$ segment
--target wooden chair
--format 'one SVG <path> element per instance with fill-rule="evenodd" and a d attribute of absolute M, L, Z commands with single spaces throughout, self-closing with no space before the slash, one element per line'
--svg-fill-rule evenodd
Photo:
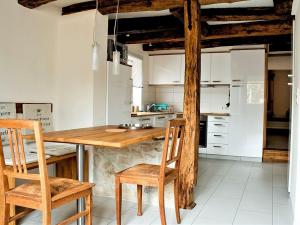
<path fill-rule="evenodd" d="M 93 184 L 80 182 L 75 180 L 60 178 L 49 178 L 47 169 L 41 124 L 37 121 L 15 120 L 0 120 L 0 128 L 5 128 L 8 132 L 10 150 L 13 166 L 6 166 L 5 163 L 2 141 L 0 141 L 0 225 L 6 225 L 23 217 L 34 210 L 38 210 L 42 211 L 43 217 L 43 225 L 51 225 L 51 213 L 52 209 L 59 207 L 65 204 L 80 198 L 85 198 L 86 206 L 85 211 L 79 213 L 58 224 L 63 225 L 68 224 L 81 217 L 86 217 L 86 225 L 92 225 L 92 190 Z M 28 173 L 28 169 L 26 163 L 26 155 L 24 149 L 22 130 L 26 129 L 34 131 L 38 156 L 39 170 L 39 174 L 32 174 Z M 11 178 L 26 180 L 26 183 L 11 189 L 8 186 L 8 179 Z M 10 205 L 19 206 L 27 209 L 14 216 L 9 217 L 9 209 Z"/>
<path fill-rule="evenodd" d="M 137 165 L 115 174 L 116 210 L 117 225 L 121 225 L 122 187 L 122 183 L 132 184 L 136 184 L 137 188 L 138 210 L 137 215 L 142 216 L 142 192 L 143 186 L 147 186 L 158 187 L 159 197 L 159 203 L 161 222 L 162 225 L 166 225 L 164 198 L 164 189 L 165 185 L 173 181 L 174 181 L 174 193 L 175 207 L 177 223 L 180 224 L 181 222 L 179 208 L 179 170 L 181 154 L 184 137 L 185 123 L 185 119 L 178 119 L 174 120 L 171 120 L 166 131 L 164 147 L 163 149 L 161 165 L 141 164 Z M 174 168 L 168 167 L 172 164 L 176 165 Z"/>

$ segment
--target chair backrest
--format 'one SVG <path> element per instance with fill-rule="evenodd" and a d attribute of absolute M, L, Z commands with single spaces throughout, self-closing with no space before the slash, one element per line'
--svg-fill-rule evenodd
<path fill-rule="evenodd" d="M 166 168 L 172 164 L 175 164 L 175 169 L 179 169 L 181 156 L 182 148 L 184 140 L 185 128 L 185 119 L 175 119 L 169 121 L 168 124 L 166 131 L 162 157 L 160 176 L 165 176 L 166 170 Z"/>
<path fill-rule="evenodd" d="M 8 134 L 10 154 L 12 162 L 12 166 L 7 166 L 5 163 L 4 151 L 2 141 L 0 135 L 0 188 L 4 191 L 3 195 L 8 189 L 8 177 L 26 180 L 39 181 L 41 185 L 42 201 L 48 201 L 51 196 L 48 178 L 48 174 L 43 140 L 41 123 L 39 121 L 19 120 L 0 120 L 0 128 L 6 129 Z M 37 151 L 38 157 L 39 170 L 39 174 L 32 174 L 28 173 L 26 161 L 26 155 L 24 146 L 24 142 L 22 132 L 25 130 L 31 130 L 34 132 Z"/>

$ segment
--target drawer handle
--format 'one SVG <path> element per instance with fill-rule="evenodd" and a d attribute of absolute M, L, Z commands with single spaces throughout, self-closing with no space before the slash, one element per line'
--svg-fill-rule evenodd
<path fill-rule="evenodd" d="M 240 82 L 242 80 L 234 79 L 231 81 L 236 82 Z"/>
<path fill-rule="evenodd" d="M 232 85 L 232 87 L 241 87 L 241 85 Z"/>
<path fill-rule="evenodd" d="M 222 148 L 222 146 L 212 146 L 215 148 Z"/>
<path fill-rule="evenodd" d="M 223 120 L 225 118 L 219 117 L 214 117 L 214 118 L 219 120 Z"/>
<path fill-rule="evenodd" d="M 214 137 L 222 137 L 222 135 L 214 135 Z"/>
<path fill-rule="evenodd" d="M 204 80 L 200 82 L 206 83 L 210 82 L 208 81 Z"/>
<path fill-rule="evenodd" d="M 216 83 L 220 83 L 222 81 L 217 80 L 212 82 Z"/>
<path fill-rule="evenodd" d="M 167 117 L 158 117 L 158 119 L 165 119 Z"/>
<path fill-rule="evenodd" d="M 213 124 L 216 126 L 223 126 L 223 124 Z"/>
<path fill-rule="evenodd" d="M 141 121 L 150 121 L 150 119 L 141 119 Z"/>

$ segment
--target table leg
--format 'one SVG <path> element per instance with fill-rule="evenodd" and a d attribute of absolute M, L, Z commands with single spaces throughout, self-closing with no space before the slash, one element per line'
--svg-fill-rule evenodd
<path fill-rule="evenodd" d="M 79 145 L 76 146 L 77 156 L 77 169 L 78 181 L 79 181 L 83 182 L 84 178 L 84 145 L 79 144 Z M 77 201 L 77 212 L 81 212 L 85 210 L 84 205 L 84 199 L 82 198 L 78 200 Z M 82 217 L 78 219 L 77 224 L 78 225 L 85 225 L 85 219 L 86 218 Z"/>

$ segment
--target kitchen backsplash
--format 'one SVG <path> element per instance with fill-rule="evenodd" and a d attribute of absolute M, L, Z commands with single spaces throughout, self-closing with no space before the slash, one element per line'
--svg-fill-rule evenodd
<path fill-rule="evenodd" d="M 229 102 L 229 98 L 230 88 L 227 86 L 216 86 L 214 87 L 201 87 L 201 107 L 200 109 L 202 113 L 208 113 L 212 112 L 216 113 L 229 112 L 229 108 L 225 105 Z M 168 86 L 166 87 L 156 87 L 156 103 L 166 103 L 174 106 L 174 110 L 177 112 L 182 112 L 183 108 L 184 88 L 181 86 Z"/>
<path fill-rule="evenodd" d="M 182 112 L 183 110 L 183 103 L 184 91 L 183 87 L 179 86 L 169 86 L 167 87 L 156 87 L 156 103 L 166 103 L 174 106 L 174 111 L 178 112 Z"/>

